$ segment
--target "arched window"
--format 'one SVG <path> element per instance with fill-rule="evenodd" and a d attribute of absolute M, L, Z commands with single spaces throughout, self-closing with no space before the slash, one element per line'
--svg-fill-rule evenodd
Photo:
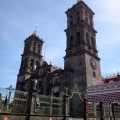
<path fill-rule="evenodd" d="M 85 21 L 88 22 L 88 19 L 85 15 Z"/>
<path fill-rule="evenodd" d="M 91 39 L 91 44 L 94 49 L 95 47 L 95 42 L 92 36 Z"/>
<path fill-rule="evenodd" d="M 79 15 L 79 11 L 78 12 L 77 10 L 76 15 Z"/>
<path fill-rule="evenodd" d="M 39 65 L 39 61 L 36 61 L 36 67 L 40 66 Z"/>
<path fill-rule="evenodd" d="M 90 44 L 89 35 L 86 33 L 86 41 L 89 46 Z"/>
<path fill-rule="evenodd" d="M 93 70 L 93 77 L 96 77 L 96 74 Z"/>
<path fill-rule="evenodd" d="M 27 57 L 25 60 L 25 65 L 24 68 L 26 66 L 27 68 Z"/>
<path fill-rule="evenodd" d="M 70 17 L 72 20 L 73 16 L 72 13 Z"/>
<path fill-rule="evenodd" d="M 78 16 L 76 19 L 76 22 L 80 22 L 78 21 L 80 20 Z"/>
<path fill-rule="evenodd" d="M 30 62 L 30 66 L 33 70 L 34 61 L 32 58 Z"/>
<path fill-rule="evenodd" d="M 70 24 L 71 27 L 73 25 L 73 21 L 71 21 Z"/>
<path fill-rule="evenodd" d="M 70 36 L 70 47 L 74 46 L 73 45 L 73 36 Z"/>
<path fill-rule="evenodd" d="M 90 24 L 93 28 L 93 23 L 94 22 L 90 21 Z"/>
<path fill-rule="evenodd" d="M 33 42 L 33 52 L 35 52 L 35 48 L 36 44 L 37 43 Z"/>
<path fill-rule="evenodd" d="M 80 32 L 78 32 L 76 36 L 77 36 L 77 44 L 79 44 L 81 40 L 80 41 L 81 37 Z"/>
<path fill-rule="evenodd" d="M 40 54 L 40 45 L 38 43 L 37 53 Z"/>

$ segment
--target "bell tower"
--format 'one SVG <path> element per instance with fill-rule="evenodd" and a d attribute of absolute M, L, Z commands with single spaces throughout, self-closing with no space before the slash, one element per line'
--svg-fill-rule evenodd
<path fill-rule="evenodd" d="M 41 53 L 42 55 L 42 50 L 43 40 L 39 38 L 38 34 L 37 36 L 37 31 L 35 30 L 32 35 L 27 38 L 24 42 L 24 50 L 22 55 L 21 56 L 21 63 L 18 76 L 17 80 L 16 89 L 21 90 L 23 89 L 23 82 L 28 78 L 31 76 L 31 72 L 40 64 L 41 64 L 42 60 L 43 55 L 42 57 Z"/>
<path fill-rule="evenodd" d="M 89 85 L 95 85 L 101 83 L 101 76 L 100 63 L 100 59 L 98 56 L 98 52 L 96 44 L 96 35 L 97 31 L 94 28 L 94 24 L 93 20 L 94 12 L 81 0 L 77 0 L 77 3 L 75 4 L 69 9 L 65 12 L 67 17 L 67 29 L 65 30 L 66 34 L 66 54 L 64 58 L 64 68 L 66 69 L 70 68 L 73 70 L 73 74 L 71 78 L 70 79 L 68 88 L 72 89 L 75 85 L 76 86 L 78 87 L 80 92 L 83 93 L 86 91 L 86 86 Z M 82 112 L 83 110 L 82 106 L 82 103 L 78 104 L 81 106 L 81 110 L 78 112 L 77 109 L 78 111 L 77 105 L 74 104 L 79 102 L 76 100 L 78 99 L 71 101 L 71 109 L 72 117 L 76 117 L 78 116 L 80 117 L 78 113 L 82 113 L 81 114 L 81 118 L 83 114 Z"/>
<path fill-rule="evenodd" d="M 98 57 L 98 53 L 96 43 L 96 35 L 97 31 L 94 28 L 94 24 L 93 19 L 94 13 L 82 0 L 78 0 L 76 4 L 65 12 L 67 16 L 67 29 L 65 30 L 67 39 L 66 42 L 67 43 L 66 48 L 66 54 L 64 58 L 65 65 L 64 68 L 68 68 L 69 67 L 73 69 L 74 71 L 74 80 L 80 82 L 80 81 L 85 83 L 85 85 L 91 85 L 100 83 L 101 78 L 100 65 L 100 58 Z"/>

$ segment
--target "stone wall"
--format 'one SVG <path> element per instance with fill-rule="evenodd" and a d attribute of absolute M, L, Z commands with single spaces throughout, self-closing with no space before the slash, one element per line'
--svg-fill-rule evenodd
<path fill-rule="evenodd" d="M 35 115 L 31 115 L 25 114 L 27 115 L 17 114 L 9 114 L 5 113 L 4 115 L 4 113 L 0 113 L 0 120 L 69 120 L 69 119 L 68 115 L 67 117 L 63 116 L 45 116 Z"/>
<path fill-rule="evenodd" d="M 29 116 L 27 115 L 22 115 L 8 114 L 0 114 L 0 120 L 29 120 Z"/>

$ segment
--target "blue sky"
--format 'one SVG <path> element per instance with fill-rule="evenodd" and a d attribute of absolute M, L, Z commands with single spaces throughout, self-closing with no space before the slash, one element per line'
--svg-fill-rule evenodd
<path fill-rule="evenodd" d="M 64 66 L 64 60 L 63 58 L 65 54 L 66 40 L 66 36 L 64 31 L 67 25 L 66 20 L 67 22 L 66 16 L 64 12 L 74 4 L 75 4 L 77 0 L 20 0 L 2 0 L 0 4 L 0 57 L 1 55 L 0 64 L 0 87 L 8 87 L 11 85 L 15 86 L 17 78 L 17 73 L 18 75 L 21 59 L 21 55 L 23 51 L 24 45 L 24 41 L 28 36 L 32 34 L 37 25 L 37 29 L 39 37 L 46 41 L 46 51 L 45 58 L 48 63 L 52 58 L 53 64 L 58 64 L 59 68 Z M 94 27 L 98 32 L 96 37 L 99 54 L 98 54 L 101 59 L 101 74 L 106 77 L 107 76 L 112 75 L 117 73 L 117 70 L 120 71 L 120 14 L 120 0 L 83 0 L 95 13 L 94 20 Z M 45 49 L 44 51 L 45 46 L 43 46 L 43 56 Z"/>

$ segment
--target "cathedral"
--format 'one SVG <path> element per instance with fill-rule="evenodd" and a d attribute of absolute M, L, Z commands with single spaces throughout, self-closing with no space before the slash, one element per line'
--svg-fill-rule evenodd
<path fill-rule="evenodd" d="M 29 80 L 33 79 L 37 79 L 37 90 L 38 94 L 50 95 L 52 92 L 54 96 L 60 96 L 60 93 L 65 91 L 65 87 L 68 88 L 68 94 L 70 94 L 70 90 L 71 90 L 76 86 L 82 94 L 86 91 L 86 86 L 91 85 L 96 85 L 102 83 L 101 73 L 100 66 L 100 59 L 98 55 L 98 52 L 96 42 L 96 35 L 97 31 L 95 30 L 94 25 L 93 18 L 95 13 L 90 9 L 84 1 L 80 0 L 78 0 L 76 4 L 75 4 L 65 12 L 67 17 L 67 28 L 64 30 L 66 34 L 66 47 L 65 51 L 66 53 L 64 57 L 64 68 L 61 68 L 52 64 L 52 60 L 49 64 L 44 59 L 42 55 L 42 47 L 44 43 L 44 40 L 38 37 L 36 29 L 28 38 L 24 40 L 24 50 L 22 55 L 21 56 L 21 63 L 17 79 L 16 88 L 18 90 L 24 91 L 28 91 L 29 85 Z M 70 102 L 70 116 L 73 117 L 82 117 L 83 115 L 83 105 L 78 96 L 74 95 Z"/>

